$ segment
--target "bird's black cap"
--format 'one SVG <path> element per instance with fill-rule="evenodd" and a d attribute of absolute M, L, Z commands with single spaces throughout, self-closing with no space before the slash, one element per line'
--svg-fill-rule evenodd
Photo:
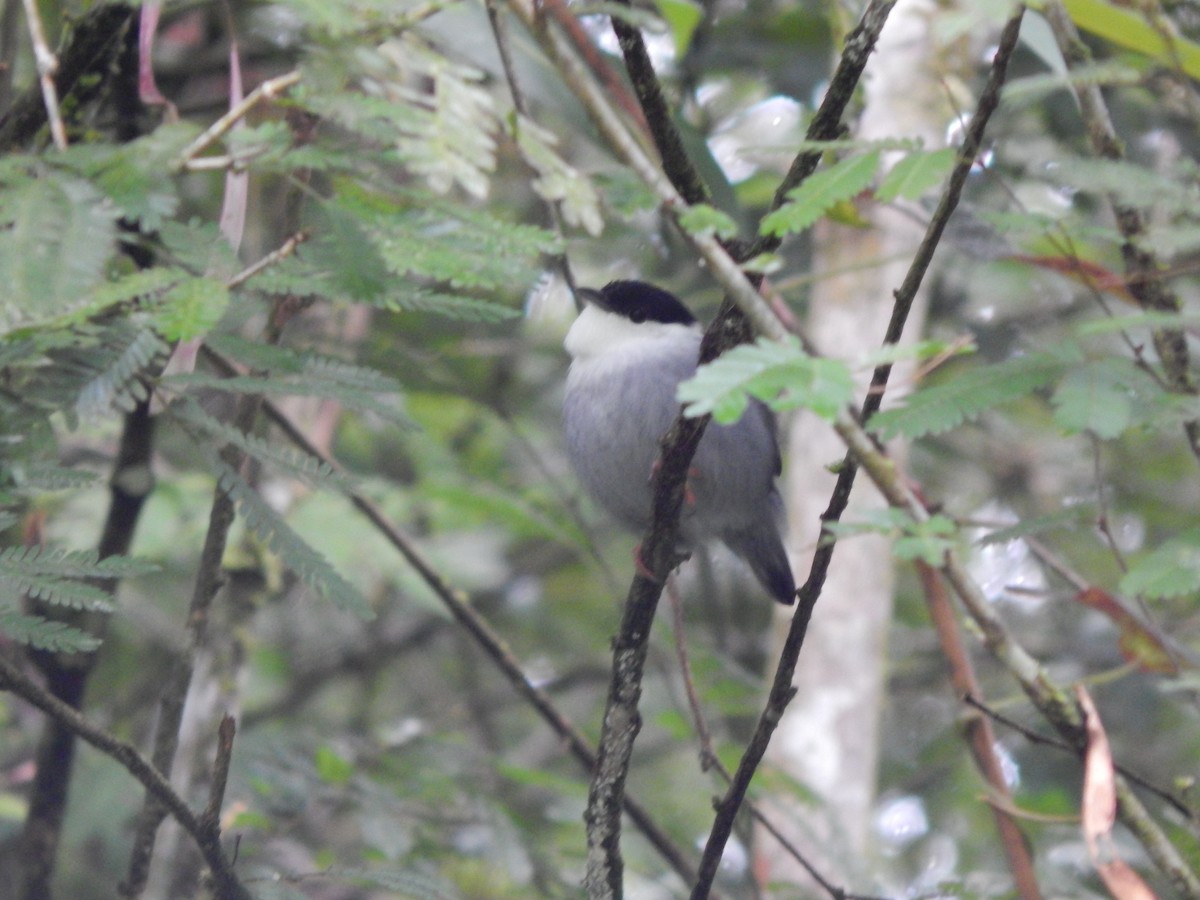
<path fill-rule="evenodd" d="M 671 324 L 691 325 L 697 321 L 680 300 L 667 291 L 647 283 L 633 280 L 621 280 L 608 283 L 601 290 L 580 289 L 579 294 L 585 300 L 605 310 L 629 319 L 636 323 L 650 321 Z"/>

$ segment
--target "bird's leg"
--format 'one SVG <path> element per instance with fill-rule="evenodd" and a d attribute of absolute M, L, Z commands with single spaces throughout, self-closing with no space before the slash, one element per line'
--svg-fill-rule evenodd
<path fill-rule="evenodd" d="M 646 564 L 642 556 L 643 547 L 640 541 L 635 547 L 633 551 L 633 558 L 636 570 L 642 576 L 656 584 L 662 584 L 663 580 L 657 577 Z M 682 551 L 676 550 L 675 563 L 674 561 L 672 571 L 676 571 L 678 567 L 690 557 L 690 551 Z"/>
<path fill-rule="evenodd" d="M 642 542 L 638 542 L 633 551 L 633 558 L 636 570 L 642 576 L 656 584 L 661 584 L 662 580 L 655 575 L 646 565 L 642 557 Z"/>

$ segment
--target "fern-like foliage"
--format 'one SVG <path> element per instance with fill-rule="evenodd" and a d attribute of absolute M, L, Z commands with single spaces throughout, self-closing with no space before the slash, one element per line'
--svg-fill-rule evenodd
<path fill-rule="evenodd" d="M 1078 353 L 1068 348 L 1060 352 L 1045 352 L 1033 353 L 990 366 L 980 366 L 963 371 L 956 370 L 935 385 L 922 388 L 907 398 L 902 406 L 879 413 L 870 420 L 871 428 L 886 439 L 901 436 L 911 439 L 926 435 L 942 433 L 988 410 L 1027 395 L 1054 382 L 1072 365 L 1079 361 Z"/>
<path fill-rule="evenodd" d="M 115 210 L 88 181 L 67 176 L 57 177 L 47 174 L 0 192 L 0 271 L 4 271 L 5 289 L 0 324 L 14 325 L 57 315 L 76 306 L 101 281 L 104 267 L 115 248 Z"/>
<path fill-rule="evenodd" d="M 411 171 L 425 178 L 436 192 L 445 193 L 457 185 L 476 198 L 486 198 L 490 185 L 490 175 L 496 164 L 496 134 L 499 118 L 491 93 L 483 86 L 484 74 L 475 67 L 454 61 L 411 32 L 406 32 L 380 47 L 381 54 L 396 66 L 396 77 L 385 85 L 392 97 L 408 111 L 407 121 L 398 121 L 400 133 L 397 149 Z"/>
<path fill-rule="evenodd" d="M 142 560 L 115 556 L 100 560 L 94 552 L 68 551 L 34 546 L 8 548 L 0 552 L 0 630 L 12 639 L 38 648 L 60 652 L 75 652 L 94 650 L 100 642 L 76 627 L 22 612 L 20 606 L 24 599 L 81 610 L 109 612 L 112 608 L 111 593 L 97 583 L 156 571 L 157 567 Z"/>
<path fill-rule="evenodd" d="M 1197 594 L 1200 590 L 1200 529 L 1190 529 L 1163 544 L 1134 563 L 1122 579 L 1120 586 L 1122 592 L 1133 595 L 1140 595 L 1152 599 L 1167 599 Z"/>
<path fill-rule="evenodd" d="M 805 230 L 836 204 L 849 200 L 868 187 L 873 180 L 880 161 L 880 151 L 873 150 L 867 153 L 849 156 L 826 168 L 818 171 L 788 193 L 788 202 L 765 217 L 760 226 L 762 234 L 780 237 Z"/>
<path fill-rule="evenodd" d="M 777 410 L 806 408 L 827 419 L 832 419 L 852 398 L 853 382 L 848 368 L 841 361 L 808 356 L 795 338 L 784 341 L 759 340 L 756 344 L 735 347 L 711 363 L 700 367 L 695 376 L 679 386 L 678 399 L 687 405 L 686 411 L 691 417 L 711 413 L 716 421 L 726 423 L 736 421 L 743 413 L 751 397 L 757 398 Z"/>
<path fill-rule="evenodd" d="M 198 404 L 190 399 L 185 400 L 170 411 L 189 426 L 202 432 L 204 437 L 217 445 L 232 445 L 258 461 L 287 476 L 299 479 L 315 487 L 326 487 L 343 490 L 353 485 L 350 478 L 334 470 L 328 463 L 290 447 L 276 444 L 250 434 L 211 416 Z"/>
<path fill-rule="evenodd" d="M 567 224 L 583 228 L 595 237 L 604 229 L 598 195 L 590 180 L 575 168 L 562 159 L 555 149 L 557 141 L 554 135 L 526 117 L 517 115 L 514 135 L 523 158 L 538 174 L 532 185 L 535 191 L 546 200 L 558 203 Z"/>
<path fill-rule="evenodd" d="M 90 380 L 85 383 L 76 397 L 75 410 L 82 419 L 107 413 L 114 408 L 130 411 L 137 402 L 147 399 L 148 390 L 140 375 L 155 363 L 164 360 L 170 348 L 154 330 L 146 327 L 131 334 L 124 346 L 108 348 L 113 351 Z"/>
<path fill-rule="evenodd" d="M 145 560 L 122 556 L 110 556 L 100 560 L 94 551 L 73 551 L 36 547 L 10 547 L 0 552 L 0 567 L 7 572 L 48 575 L 61 578 L 90 579 L 105 579 L 130 577 L 148 574 L 158 571 L 158 566 Z"/>
<path fill-rule="evenodd" d="M 4 361 L 7 392 L 0 399 L 0 434 L 9 445 L 9 460 L 41 461 L 54 455 L 36 455 L 33 448 L 40 447 L 45 451 L 44 441 L 51 436 L 50 415 L 60 412 L 72 428 L 80 420 L 132 408 L 134 403 L 146 397 L 148 377 L 165 359 L 168 348 L 144 315 L 136 313 L 68 325 L 22 330 L 0 340 L 0 358 Z"/>
<path fill-rule="evenodd" d="M 348 408 L 376 415 L 388 422 L 406 427 L 411 425 L 400 404 L 401 386 L 393 379 L 374 370 L 322 357 L 311 356 L 304 359 L 298 370 L 289 369 L 276 374 L 269 370 L 260 375 L 225 377 L 203 373 L 189 373 L 165 377 L 164 386 L 175 388 L 205 388 L 237 393 L 277 395 L 300 395 L 334 400 Z"/>
<path fill-rule="evenodd" d="M 21 461 L 9 466 L 3 473 L 7 483 L 3 488 L 27 496 L 40 492 L 76 490 L 94 485 L 100 477 L 91 471 L 63 467 L 53 463 L 38 461 Z"/>
<path fill-rule="evenodd" d="M 338 607 L 352 612 L 365 619 L 373 618 L 374 613 L 367 601 L 358 590 L 341 576 L 325 557 L 305 541 L 236 472 L 218 460 L 215 465 L 220 487 L 233 501 L 246 527 L 260 538 L 302 582 L 320 595 L 333 601 Z"/>
<path fill-rule="evenodd" d="M 0 632 L 16 642 L 42 650 L 59 653 L 93 652 L 101 643 L 99 639 L 67 623 L 45 619 L 41 617 L 24 613 L 0 604 Z"/>

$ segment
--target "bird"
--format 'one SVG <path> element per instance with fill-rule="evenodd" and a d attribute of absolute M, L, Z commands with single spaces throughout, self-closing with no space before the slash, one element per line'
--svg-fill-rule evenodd
<path fill-rule="evenodd" d="M 584 305 L 565 337 L 564 347 L 571 358 L 563 401 L 563 421 L 569 462 L 586 492 L 624 527 L 644 532 L 651 518 L 653 472 L 659 460 L 661 440 L 679 414 L 678 385 L 696 374 L 702 333 L 698 322 L 682 301 L 665 289 L 638 280 L 617 280 L 597 289 L 581 288 L 576 291 Z M 783 503 L 775 482 L 782 467 L 773 412 L 754 399 L 737 422 L 727 425 L 710 422 L 698 446 L 689 471 L 680 528 L 682 551 L 716 538 L 746 563 L 766 591 L 781 604 L 794 603 L 795 583 L 782 539 Z"/>

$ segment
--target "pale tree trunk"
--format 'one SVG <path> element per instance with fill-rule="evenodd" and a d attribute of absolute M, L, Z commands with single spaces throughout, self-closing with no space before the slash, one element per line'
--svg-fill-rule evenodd
<path fill-rule="evenodd" d="M 886 677 L 886 643 L 891 612 L 894 575 L 888 540 L 872 536 L 852 538 L 839 545 L 804 644 L 794 682 L 798 691 L 780 725 L 767 755 L 770 763 L 807 787 L 820 799 L 814 805 L 772 798 L 772 814 L 796 844 L 831 881 L 850 890 L 870 890 L 868 855 L 875 790 L 881 703 Z M 879 347 L 892 310 L 893 292 L 900 284 L 923 230 L 914 218 L 892 208 L 867 209 L 871 227 L 863 229 L 821 222 L 814 236 L 814 285 L 806 330 L 822 353 L 858 363 Z M 951 117 L 944 79 L 933 70 L 939 61 L 929 36 L 934 4 L 925 0 L 902 0 L 892 14 L 867 71 L 866 103 L 859 127 L 859 138 L 920 137 L 928 149 L 942 146 Z M 807 574 L 835 477 L 826 467 L 841 460 L 846 450 L 830 429 L 806 413 L 796 418 L 789 432 L 788 505 L 791 528 L 789 543 L 799 583 Z M 756 872 L 761 882 L 813 886 L 797 863 L 765 832 L 756 841 Z M 844 521 L 855 521 L 864 510 L 885 505 L 871 485 L 859 477 Z M 904 339 L 921 334 L 925 304 L 918 296 Z M 776 642 L 785 634 L 791 611 L 781 609 L 777 619 Z M 909 371 L 900 366 L 892 375 L 892 385 L 905 382 Z"/>

